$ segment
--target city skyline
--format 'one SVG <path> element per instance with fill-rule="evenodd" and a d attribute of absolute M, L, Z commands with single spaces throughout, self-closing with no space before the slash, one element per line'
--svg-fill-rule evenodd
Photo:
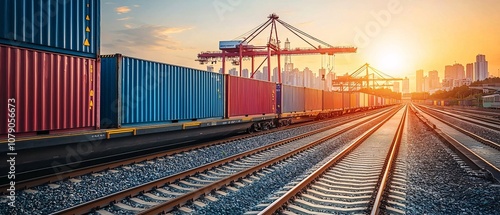
<path fill-rule="evenodd" d="M 349 45 L 358 47 L 357 53 L 336 55 L 333 71 L 338 74 L 351 73 L 367 62 L 382 71 L 393 76 L 415 78 L 414 71 L 421 69 L 425 71 L 437 70 L 440 77 L 444 77 L 444 66 L 456 62 L 464 64 L 475 62 L 475 56 L 480 53 L 487 56 L 489 64 L 489 74 L 497 76 L 500 66 L 500 52 L 497 48 L 500 44 L 500 27 L 500 16 L 496 11 L 500 6 L 500 2 L 492 0 L 478 2 L 462 0 L 456 1 L 447 0 L 438 2 L 434 1 L 385 0 L 353 2 L 314 1 L 305 3 L 300 1 L 227 1 L 223 0 L 190 2 L 186 1 L 170 1 L 104 0 L 102 4 L 102 54 L 118 53 L 174 64 L 201 69 L 205 69 L 207 65 L 199 65 L 194 60 L 200 51 L 218 51 L 218 41 L 233 39 L 264 22 L 269 14 L 276 13 L 283 20 L 310 34 L 335 46 Z M 292 61 L 295 69 L 308 67 L 316 73 L 321 67 L 321 56 L 293 56 Z M 279 28 L 281 41 L 289 37 L 292 47 L 306 47 L 307 45 L 294 35 Z M 261 44 L 264 40 L 257 38 L 255 42 Z M 217 70 L 222 64 L 214 64 Z M 271 67 L 277 66 L 274 59 Z M 410 88 L 415 89 L 414 82 Z M 323 67 L 328 63 L 324 62 Z"/>

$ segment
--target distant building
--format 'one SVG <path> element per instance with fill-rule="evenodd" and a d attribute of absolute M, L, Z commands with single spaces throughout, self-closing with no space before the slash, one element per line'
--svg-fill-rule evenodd
<path fill-rule="evenodd" d="M 398 81 L 394 81 L 393 84 L 393 90 L 391 91 L 398 93 L 400 93 L 400 83 Z"/>
<path fill-rule="evenodd" d="M 482 55 L 480 54 L 476 56 L 476 59 L 474 71 L 475 74 L 474 81 L 479 81 L 484 80 L 489 77 L 488 70 L 488 61 L 485 60 L 485 55 Z"/>
<path fill-rule="evenodd" d="M 445 79 L 453 79 L 451 80 L 463 79 L 465 75 L 465 73 L 463 65 L 459 64 L 455 64 L 453 65 L 449 65 L 445 66 Z"/>
<path fill-rule="evenodd" d="M 262 76 L 260 80 L 263 80 L 268 81 L 269 75 L 268 67 L 266 66 L 263 67 Z"/>
<path fill-rule="evenodd" d="M 424 71 L 422 70 L 417 70 L 416 73 L 416 92 L 423 92 L 424 76 Z"/>
<path fill-rule="evenodd" d="M 278 82 L 278 69 L 276 66 L 273 70 L 272 77 L 271 81 L 274 82 Z"/>
<path fill-rule="evenodd" d="M 233 68 L 229 70 L 229 74 L 233 76 L 239 76 L 239 74 L 236 68 Z"/>
<path fill-rule="evenodd" d="M 208 65 L 207 67 L 207 71 L 210 72 L 214 72 L 214 67 L 212 65 Z"/>
<path fill-rule="evenodd" d="M 466 74 L 465 78 L 471 80 L 471 81 L 474 80 L 474 76 L 473 78 L 474 72 L 474 64 L 472 63 L 468 63 L 470 64 L 466 64 Z"/>
<path fill-rule="evenodd" d="M 242 72 L 242 77 L 247 77 L 248 79 L 249 75 L 249 70 L 247 69 L 243 69 Z"/>
<path fill-rule="evenodd" d="M 429 85 L 429 89 L 426 91 L 424 92 L 428 92 L 428 90 L 431 90 L 442 87 L 441 86 L 440 83 L 439 74 L 438 76 L 438 71 L 434 70 L 433 71 L 429 71 L 428 73 Z M 425 86 L 425 83 L 424 84 Z"/>
<path fill-rule="evenodd" d="M 432 90 L 431 85 L 431 81 L 429 77 L 425 76 L 424 78 L 424 82 L 422 91 L 425 92 L 430 92 L 428 91 Z"/>
<path fill-rule="evenodd" d="M 410 88 L 409 79 L 406 77 L 405 77 L 402 82 L 402 92 L 405 93 L 410 93 Z"/>

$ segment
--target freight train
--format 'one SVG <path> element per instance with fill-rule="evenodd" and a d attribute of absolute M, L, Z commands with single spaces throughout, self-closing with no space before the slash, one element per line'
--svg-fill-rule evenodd
<path fill-rule="evenodd" d="M 500 109 L 500 94 L 498 93 L 494 94 L 485 96 L 482 97 L 483 101 L 483 107 L 486 108 L 491 108 Z"/>
<path fill-rule="evenodd" d="M 395 104 L 396 100 L 358 92 L 333 92 L 233 76 L 124 56 L 120 54 L 99 55 L 100 37 L 100 0 L 48 1 L 7 1 L 0 9 L 4 14 L 0 36 L 0 121 L 13 123 L 0 123 L 0 136 L 4 137 L 10 134 L 28 137 L 17 141 L 27 141 L 26 147 L 35 145 L 34 141 L 48 143 L 47 135 L 51 137 L 49 144 L 79 142 L 152 134 L 191 129 L 233 125 L 244 126 L 249 133 L 290 124 L 296 120 L 305 118 L 316 119 L 335 116 L 345 113 Z M 44 25 L 30 26 L 15 23 L 42 20 Z M 11 112 L 15 112 L 15 118 L 11 117 Z M 67 16 L 74 17 L 70 21 Z"/>

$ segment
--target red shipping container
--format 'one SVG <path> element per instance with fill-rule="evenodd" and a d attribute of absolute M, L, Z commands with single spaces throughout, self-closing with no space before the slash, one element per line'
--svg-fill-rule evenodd
<path fill-rule="evenodd" d="M 226 77 L 227 83 L 227 117 L 237 116 L 258 115 L 271 114 L 276 113 L 276 84 L 270 82 L 246 78 L 227 75 Z"/>
<path fill-rule="evenodd" d="M 343 98 L 342 93 L 336 92 L 334 92 L 334 109 L 339 110 L 343 109 Z"/>
<path fill-rule="evenodd" d="M 322 101 L 323 103 L 322 94 L 322 90 L 315 89 L 305 88 L 305 105 L 306 111 L 315 111 L 322 110 Z"/>
<path fill-rule="evenodd" d="M 343 103 L 344 109 L 349 109 L 353 108 L 351 106 L 351 101 L 350 103 L 351 97 L 351 93 L 345 92 L 342 93 Z"/>
<path fill-rule="evenodd" d="M 0 91 L 0 122 L 7 122 L 10 105 L 8 110 L 9 99 L 14 99 L 16 103 L 9 103 L 15 106 L 15 133 L 43 132 L 44 133 L 55 131 L 81 129 L 97 129 L 99 124 L 99 74 L 100 70 L 96 59 L 92 59 L 8 46 L 0 45 Z M 9 126 L 5 123 L 0 123 L 0 135 L 7 134 Z"/>
<path fill-rule="evenodd" d="M 370 94 L 369 95 L 369 107 L 374 107 L 375 105 L 375 96 Z"/>
<path fill-rule="evenodd" d="M 323 109 L 326 110 L 331 110 L 335 109 L 334 98 L 334 92 L 324 91 L 323 92 Z"/>

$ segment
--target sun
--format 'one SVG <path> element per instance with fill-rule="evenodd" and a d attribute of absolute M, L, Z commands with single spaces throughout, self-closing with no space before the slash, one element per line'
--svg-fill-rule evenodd
<path fill-rule="evenodd" d="M 386 74 L 396 77 L 404 76 L 407 72 L 409 66 L 408 63 L 409 59 L 408 57 L 410 52 L 405 44 L 400 41 L 395 40 L 391 41 L 386 41 L 376 44 L 369 49 L 369 55 L 368 57 L 370 65 Z"/>

